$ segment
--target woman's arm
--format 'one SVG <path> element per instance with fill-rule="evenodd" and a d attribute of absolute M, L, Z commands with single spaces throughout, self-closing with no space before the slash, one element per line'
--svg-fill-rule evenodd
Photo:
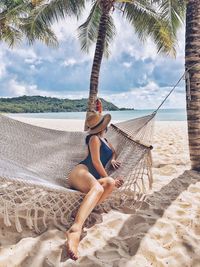
<path fill-rule="evenodd" d="M 98 137 L 94 135 L 94 136 L 91 137 L 89 141 L 89 145 L 90 149 L 92 162 L 95 168 L 101 176 L 101 177 L 105 177 L 108 176 L 108 175 L 104 167 L 101 162 L 100 157 L 100 147 L 101 143 Z"/>
<path fill-rule="evenodd" d="M 111 148 L 113 152 L 113 154 L 111 160 L 111 164 L 113 167 L 115 169 L 119 167 L 120 167 L 121 164 L 122 163 L 116 160 L 117 155 L 115 150 L 113 146 L 112 147 L 111 143 L 108 142 L 106 138 L 106 140 L 107 142 Z"/>
<path fill-rule="evenodd" d="M 117 155 L 115 150 L 113 146 L 112 147 L 111 143 L 108 142 L 106 138 L 106 140 L 107 142 L 111 149 L 112 149 L 113 153 L 111 160 L 114 159 L 115 160 Z"/>

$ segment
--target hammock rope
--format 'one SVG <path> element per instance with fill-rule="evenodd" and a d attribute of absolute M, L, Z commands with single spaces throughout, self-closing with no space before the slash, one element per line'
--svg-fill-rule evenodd
<path fill-rule="evenodd" d="M 199 63 L 195 63 L 193 64 L 184 71 L 184 72 L 173 87 L 163 100 L 156 110 L 152 113 L 157 113 L 158 111 L 165 102 L 167 99 L 175 89 L 184 77 L 185 77 L 185 78 L 187 85 L 187 94 L 188 100 L 192 101 L 191 100 L 191 96 L 190 85 L 190 75 L 189 70 L 190 70 L 196 65 L 200 66 L 199 65 Z"/>

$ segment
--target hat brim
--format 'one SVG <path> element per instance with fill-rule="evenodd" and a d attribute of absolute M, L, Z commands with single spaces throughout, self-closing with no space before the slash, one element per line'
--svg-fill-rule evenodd
<path fill-rule="evenodd" d="M 89 134 L 97 133 L 105 129 L 109 123 L 111 119 L 111 115 L 110 114 L 106 114 L 102 116 L 104 117 L 104 119 L 102 123 L 97 127 L 94 129 L 90 129 L 86 132 Z"/>

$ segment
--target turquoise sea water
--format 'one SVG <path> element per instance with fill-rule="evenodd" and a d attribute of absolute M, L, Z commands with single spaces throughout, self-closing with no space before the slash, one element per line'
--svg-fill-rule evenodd
<path fill-rule="evenodd" d="M 85 119 L 85 112 L 59 112 L 57 113 L 27 113 L 9 114 L 10 117 L 19 117 L 38 118 L 59 119 Z M 112 120 L 117 120 L 121 121 L 139 117 L 147 115 L 152 113 L 155 110 L 147 109 L 145 110 L 139 110 L 111 111 L 103 111 L 103 114 L 108 113 L 110 113 L 112 117 Z M 156 120 L 159 121 L 185 121 L 186 119 L 186 110 L 184 109 L 160 109 L 156 116 Z"/>

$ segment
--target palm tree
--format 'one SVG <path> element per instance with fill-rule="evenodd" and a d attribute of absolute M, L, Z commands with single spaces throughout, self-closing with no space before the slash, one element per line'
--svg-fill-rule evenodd
<path fill-rule="evenodd" d="M 188 128 L 189 146 L 191 165 L 192 169 L 200 171 L 200 84 L 199 80 L 200 76 L 200 65 L 199 61 L 200 53 L 200 45 L 199 41 L 200 33 L 200 28 L 198 23 L 200 15 L 200 1 L 194 0 L 187 0 L 186 18 L 185 51 L 185 69 L 189 74 L 186 85 L 187 99 L 186 98 L 187 106 L 187 114 Z"/>
<path fill-rule="evenodd" d="M 149 35 L 153 39 L 157 47 L 157 51 L 163 53 L 170 54 L 174 56 L 176 55 L 175 47 L 177 39 L 176 37 L 178 28 L 182 24 L 185 13 L 185 5 L 184 0 L 157 0 L 153 1 L 143 0 L 95 0 L 97 1 L 92 1 L 93 3 L 90 13 L 86 21 L 79 28 L 79 37 L 81 41 L 81 49 L 88 52 L 92 43 L 96 43 L 96 47 L 93 62 L 90 80 L 90 88 L 88 102 L 88 106 L 86 116 L 86 120 L 90 113 L 91 110 L 95 109 L 95 103 L 98 92 L 98 88 L 100 68 L 103 55 L 107 57 L 109 56 L 109 45 L 112 41 L 115 35 L 116 31 L 113 21 L 112 14 L 116 9 L 121 11 L 122 17 L 128 21 L 132 25 L 140 40 L 144 42 Z M 85 119 L 84 131 L 88 129 Z"/>

